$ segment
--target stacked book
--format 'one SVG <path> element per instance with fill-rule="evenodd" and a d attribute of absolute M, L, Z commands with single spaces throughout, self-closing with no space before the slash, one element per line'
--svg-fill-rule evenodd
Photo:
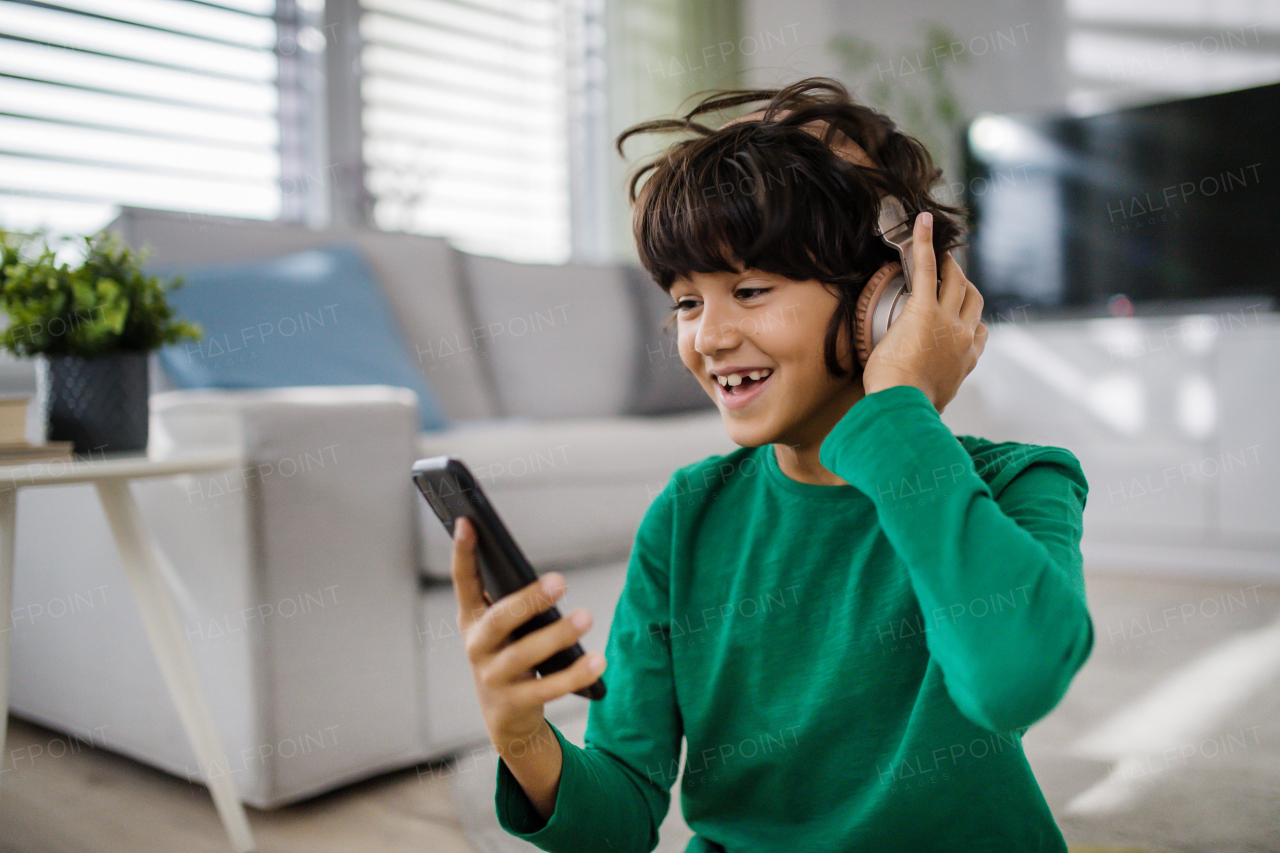
<path fill-rule="evenodd" d="M 23 396 L 0 396 L 0 466 L 52 461 L 72 461 L 72 441 L 58 441 L 35 444 L 25 441 L 27 412 L 30 398 Z"/>

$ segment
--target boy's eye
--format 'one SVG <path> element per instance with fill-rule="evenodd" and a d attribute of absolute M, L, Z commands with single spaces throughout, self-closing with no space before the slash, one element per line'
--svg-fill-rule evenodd
<path fill-rule="evenodd" d="M 752 298 L 752 295 L 767 292 L 771 288 L 739 288 L 734 295 L 744 298 Z M 678 311 L 689 305 L 696 305 L 696 303 L 692 303 L 688 300 L 681 300 L 669 306 L 672 310 Z"/>

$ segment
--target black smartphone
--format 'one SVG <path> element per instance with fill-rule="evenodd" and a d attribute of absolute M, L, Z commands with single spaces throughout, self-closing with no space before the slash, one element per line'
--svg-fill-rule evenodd
<path fill-rule="evenodd" d="M 452 538 L 455 520 L 460 517 L 468 517 L 476 532 L 476 558 L 484 588 L 493 602 L 524 588 L 538 579 L 536 572 L 521 551 L 466 465 L 456 457 L 437 456 L 418 460 L 412 467 L 413 481 Z M 573 646 L 561 650 L 533 668 L 543 677 L 568 667 L 586 653 L 576 641 Z M 517 639 L 561 619 L 560 611 L 553 605 L 513 630 L 511 636 Z M 574 693 L 596 701 L 606 695 L 606 689 L 602 678 Z"/>

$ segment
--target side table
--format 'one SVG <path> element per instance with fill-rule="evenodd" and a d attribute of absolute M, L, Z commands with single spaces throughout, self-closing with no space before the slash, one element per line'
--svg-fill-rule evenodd
<path fill-rule="evenodd" d="M 213 723 L 177 613 L 161 572 L 158 546 L 147 529 L 128 485 L 131 479 L 185 474 L 237 467 L 243 460 L 231 449 L 188 454 L 172 458 L 149 458 L 144 452 L 104 454 L 99 458 L 0 466 L 0 614 L 9 620 L 12 610 L 17 492 L 24 487 L 93 482 L 116 543 L 121 561 L 129 579 L 150 645 L 201 767 L 229 767 L 225 753 L 217 739 Z M 208 785 L 216 808 L 236 853 L 251 853 L 257 849 L 241 802 L 228 773 L 210 773 Z M 10 629 L 0 630 L 0 751 L 2 755 L 7 730 Z"/>

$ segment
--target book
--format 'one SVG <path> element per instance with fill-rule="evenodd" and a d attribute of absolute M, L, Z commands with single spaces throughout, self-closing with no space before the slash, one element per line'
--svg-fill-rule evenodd
<path fill-rule="evenodd" d="M 28 404 L 30 400 L 29 396 L 5 395 L 0 397 L 0 444 L 24 441 Z"/>

